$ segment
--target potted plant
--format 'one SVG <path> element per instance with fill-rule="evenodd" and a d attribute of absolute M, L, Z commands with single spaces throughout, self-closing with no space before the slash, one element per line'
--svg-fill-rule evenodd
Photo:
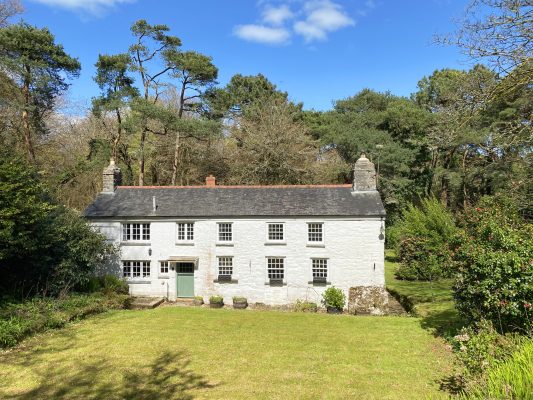
<path fill-rule="evenodd" d="M 342 313 L 344 307 L 346 302 L 346 297 L 344 293 L 340 288 L 330 287 L 324 291 L 322 296 L 323 298 L 322 302 L 326 308 L 328 313 L 333 314 L 338 314 Z"/>
<path fill-rule="evenodd" d="M 193 300 L 193 305 L 198 306 L 202 306 L 204 303 L 203 297 L 201 296 L 195 296 Z"/>
<path fill-rule="evenodd" d="M 233 307 L 236 309 L 244 309 L 248 306 L 247 299 L 244 297 L 235 296 L 234 298 L 233 296 Z"/>
<path fill-rule="evenodd" d="M 224 306 L 223 297 L 221 296 L 216 295 L 209 297 L 209 304 L 210 308 L 221 308 Z"/>

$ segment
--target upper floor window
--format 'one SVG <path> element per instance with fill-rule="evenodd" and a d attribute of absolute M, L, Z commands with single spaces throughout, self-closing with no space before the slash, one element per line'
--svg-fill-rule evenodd
<path fill-rule="evenodd" d="M 328 260 L 324 258 L 313 258 L 312 261 L 312 270 L 313 282 L 318 283 L 326 283 L 328 275 Z"/>
<path fill-rule="evenodd" d="M 232 233 L 232 223 L 218 223 L 218 241 L 221 242 L 232 242 L 233 238 Z"/>
<path fill-rule="evenodd" d="M 284 258 L 280 257 L 267 257 L 267 272 L 268 278 L 272 284 L 272 282 L 279 282 L 283 281 L 284 277 Z"/>
<path fill-rule="evenodd" d="M 194 223 L 190 222 L 191 223 L 177 223 L 177 241 L 193 241 L 194 239 Z"/>
<path fill-rule="evenodd" d="M 217 257 L 218 261 L 218 280 L 221 281 L 230 281 L 233 274 L 233 257 L 225 256 L 220 256 L 222 257 Z"/>
<path fill-rule="evenodd" d="M 123 261 L 123 277 L 128 278 L 133 278 L 150 277 L 150 261 Z"/>
<path fill-rule="evenodd" d="M 150 240 L 150 223 L 123 223 L 122 226 L 122 241 L 146 241 Z"/>
<path fill-rule="evenodd" d="M 268 226 L 268 234 L 267 236 L 269 241 L 282 241 L 285 239 L 284 234 L 284 224 L 282 223 L 269 223 Z"/>
<path fill-rule="evenodd" d="M 169 262 L 167 261 L 161 261 L 160 264 L 160 273 L 163 274 L 168 274 L 169 272 Z"/>
<path fill-rule="evenodd" d="M 308 223 L 308 242 L 313 243 L 322 243 L 323 241 L 323 223 Z"/>

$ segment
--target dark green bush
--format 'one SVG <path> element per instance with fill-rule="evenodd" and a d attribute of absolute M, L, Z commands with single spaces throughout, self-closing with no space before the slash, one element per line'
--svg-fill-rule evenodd
<path fill-rule="evenodd" d="M 46 298 L 37 298 L 21 303 L 5 302 L 0 305 L 0 347 L 11 347 L 30 335 L 50 329 L 56 329 L 65 326 L 68 322 L 85 318 L 91 315 L 104 312 L 108 310 L 127 308 L 127 303 L 129 296 L 113 294 L 107 295 L 97 293 L 89 295 L 71 295 L 60 299 Z"/>
<path fill-rule="evenodd" d="M 324 291 L 322 296 L 323 298 L 322 302 L 325 307 L 330 307 L 337 308 L 342 310 L 346 303 L 346 297 L 344 293 L 340 288 L 330 287 Z"/>
<path fill-rule="evenodd" d="M 464 318 L 472 322 L 490 320 L 499 332 L 518 331 L 529 335 L 533 335 L 533 226 L 523 221 L 513 205 L 504 199 L 485 198 L 475 207 L 466 210 L 460 222 L 464 230 L 453 239 L 453 255 L 458 273 L 454 288 L 454 295 L 457 309 Z"/>
<path fill-rule="evenodd" d="M 452 214 L 435 198 L 423 199 L 420 207 L 410 205 L 402 214 L 402 218 L 396 224 L 394 232 L 398 239 L 397 246 L 397 252 L 400 263 L 396 275 L 399 279 L 414 280 L 435 280 L 440 278 L 451 277 L 453 273 L 453 264 L 449 244 L 457 231 Z"/>

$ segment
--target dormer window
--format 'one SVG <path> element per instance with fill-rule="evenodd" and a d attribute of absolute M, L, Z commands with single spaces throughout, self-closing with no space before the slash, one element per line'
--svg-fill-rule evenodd
<path fill-rule="evenodd" d="M 150 241 L 150 223 L 122 223 L 122 242 L 137 241 Z"/>

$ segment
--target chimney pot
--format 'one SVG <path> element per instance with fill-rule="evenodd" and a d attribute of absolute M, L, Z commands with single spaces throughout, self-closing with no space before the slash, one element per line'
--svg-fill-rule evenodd
<path fill-rule="evenodd" d="M 109 166 L 104 169 L 102 179 L 103 177 L 103 182 L 102 193 L 114 193 L 117 186 L 119 186 L 121 182 L 121 173 L 120 169 L 115 164 L 115 160 L 111 158 Z"/>
<path fill-rule="evenodd" d="M 207 176 L 205 181 L 206 185 L 206 187 L 215 187 L 216 185 L 216 178 L 212 175 L 208 175 L 210 176 Z"/>
<path fill-rule="evenodd" d="M 354 166 L 354 170 L 353 191 L 376 191 L 376 173 L 374 165 L 371 161 L 367 159 L 365 153 L 362 153 L 361 157 L 357 161 Z"/>

